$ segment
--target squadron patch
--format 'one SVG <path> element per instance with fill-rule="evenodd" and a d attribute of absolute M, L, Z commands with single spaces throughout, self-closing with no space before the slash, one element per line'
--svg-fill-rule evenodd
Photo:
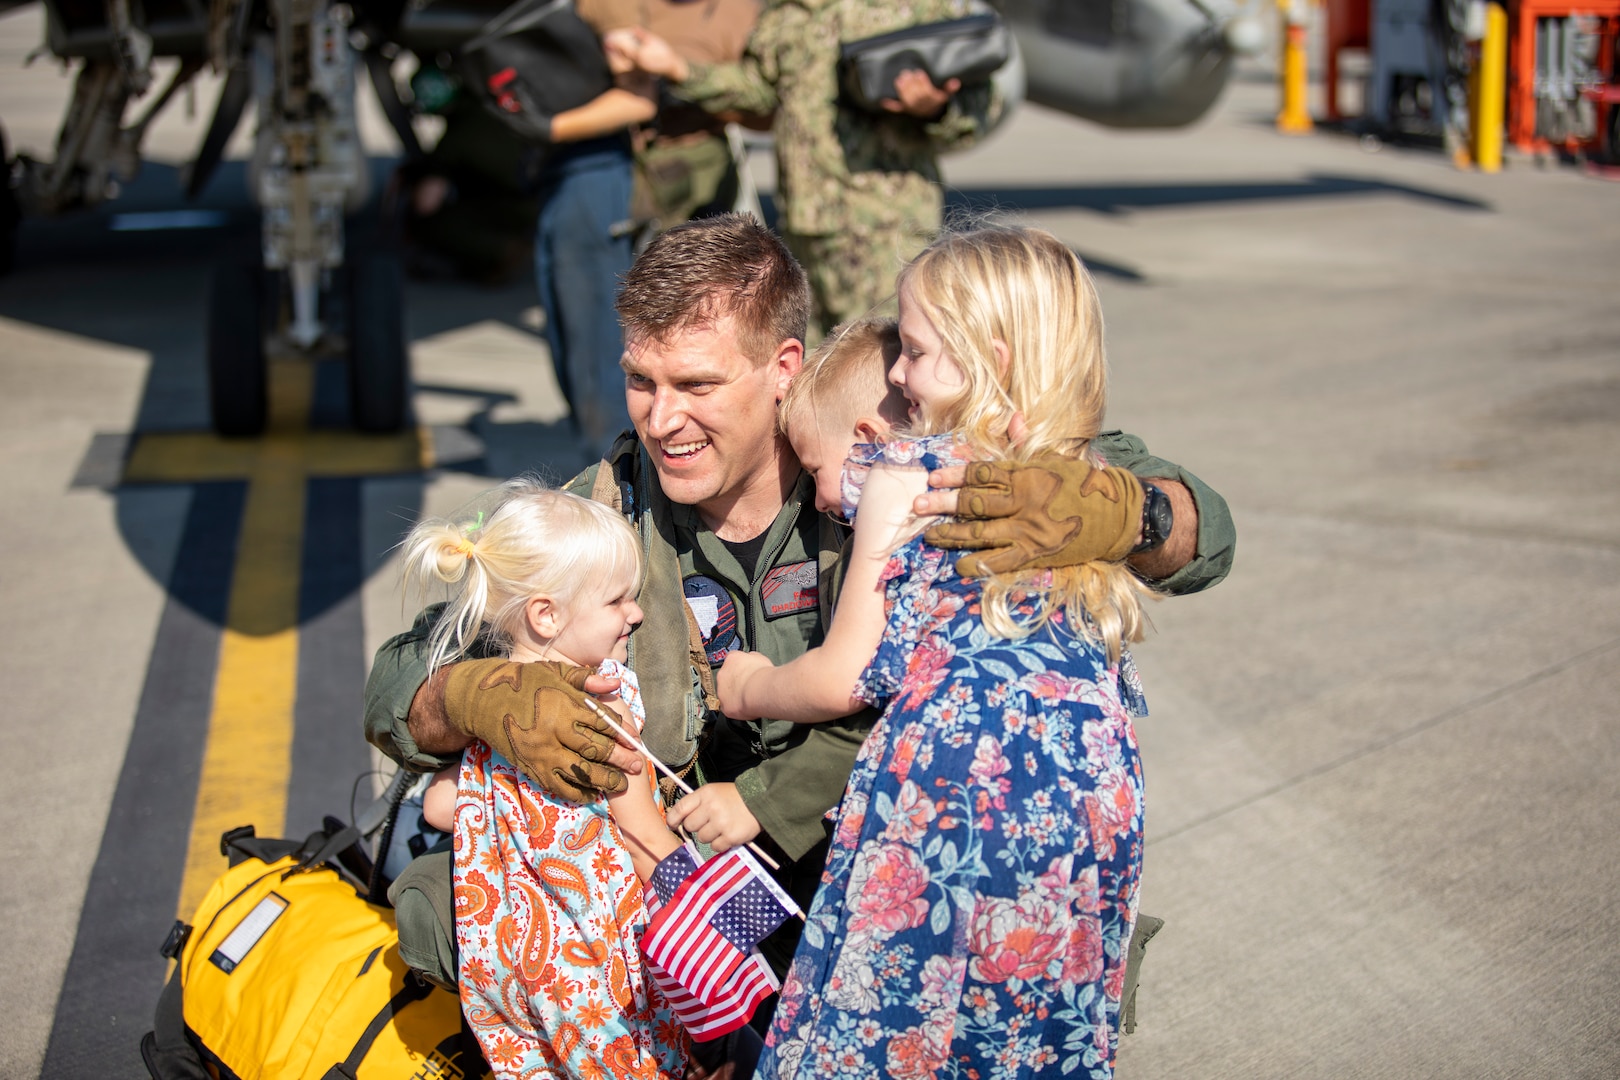
<path fill-rule="evenodd" d="M 770 620 L 817 608 L 819 601 L 819 580 L 816 560 L 776 566 L 768 572 L 761 586 L 765 617 Z"/>
<path fill-rule="evenodd" d="M 740 637 L 737 632 L 737 613 L 735 604 L 728 592 L 720 583 L 705 575 L 692 575 L 683 580 L 683 591 L 688 605 L 693 614 L 701 635 L 706 654 L 711 665 L 720 665 L 731 651 L 741 648 Z"/>

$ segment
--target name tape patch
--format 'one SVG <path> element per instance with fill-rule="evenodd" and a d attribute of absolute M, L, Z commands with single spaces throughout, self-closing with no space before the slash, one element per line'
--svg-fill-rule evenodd
<path fill-rule="evenodd" d="M 765 617 L 770 620 L 817 608 L 819 601 L 819 583 L 817 563 L 812 559 L 802 562 L 774 567 L 767 574 L 762 584 L 762 593 Z"/>

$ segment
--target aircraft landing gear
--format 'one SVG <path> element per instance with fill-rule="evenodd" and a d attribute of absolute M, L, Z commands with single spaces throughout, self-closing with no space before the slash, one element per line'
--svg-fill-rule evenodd
<path fill-rule="evenodd" d="M 403 323 L 403 271 L 397 258 L 376 254 L 354 259 L 350 274 L 348 347 L 350 410 L 353 425 L 357 430 L 372 433 L 392 433 L 400 430 L 406 423 L 409 398 L 409 370 Z"/>
<path fill-rule="evenodd" d="M 249 261 L 229 261 L 216 268 L 208 300 L 207 365 L 212 427 L 226 437 L 252 437 L 264 433 L 269 419 L 268 342 L 304 352 L 312 363 L 322 362 L 323 342 L 297 342 L 293 323 L 283 321 L 287 273 L 268 271 Z M 355 257 L 333 284 L 347 293 L 347 348 L 349 412 L 355 430 L 385 435 L 403 430 L 409 419 L 410 386 L 408 356 L 403 323 L 403 273 L 398 259 L 384 253 Z"/>
<path fill-rule="evenodd" d="M 263 212 L 260 251 L 265 271 L 228 267 L 219 276 L 211 299 L 208 361 L 214 426 L 223 435 L 261 434 L 275 411 L 277 424 L 292 422 L 292 403 L 270 402 L 266 341 L 278 356 L 289 350 L 316 364 L 337 351 L 346 305 L 350 409 L 353 427 L 367 433 L 394 433 L 406 425 L 410 402 L 407 354 L 403 324 L 403 279 L 398 260 L 385 253 L 346 251 L 344 215 L 365 204 L 371 179 L 358 132 L 355 101 L 355 57 L 349 31 L 354 9 L 335 0 L 266 0 L 267 17 L 234 43 L 232 56 L 251 73 L 251 96 L 241 87 L 206 145 L 221 147 L 248 97 L 257 102 L 258 123 L 249 170 L 250 185 Z"/>
<path fill-rule="evenodd" d="M 279 306 L 279 295 L 270 295 L 271 278 L 254 262 L 229 262 L 217 268 L 211 286 L 208 311 L 207 352 L 209 399 L 213 426 L 219 434 L 230 437 L 254 437 L 264 432 L 268 414 L 268 372 L 265 343 L 267 311 Z"/>

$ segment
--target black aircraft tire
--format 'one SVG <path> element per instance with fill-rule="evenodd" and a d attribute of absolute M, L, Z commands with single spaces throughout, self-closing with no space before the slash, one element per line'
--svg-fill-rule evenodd
<path fill-rule="evenodd" d="M 394 433 L 406 425 L 409 400 L 409 370 L 403 323 L 403 272 L 398 260 L 385 254 L 357 258 L 349 273 L 349 382 L 351 419 L 356 430 L 372 433 Z"/>
<path fill-rule="evenodd" d="M 0 277 L 9 274 L 15 267 L 17 238 L 22 215 L 18 197 L 12 185 L 11 169 L 12 165 L 4 130 L 0 127 Z"/>
<path fill-rule="evenodd" d="M 266 427 L 268 404 L 268 374 L 265 347 L 265 279 L 262 269 L 250 263 L 227 263 L 217 267 L 210 287 L 207 339 L 210 412 L 214 429 L 224 437 L 249 437 L 261 434 Z"/>

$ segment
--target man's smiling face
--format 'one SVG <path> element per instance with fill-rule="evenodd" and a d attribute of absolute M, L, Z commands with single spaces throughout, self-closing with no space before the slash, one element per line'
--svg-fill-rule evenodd
<path fill-rule="evenodd" d="M 728 505 L 749 489 L 776 483 L 777 404 L 796 370 L 797 351 L 786 360 L 779 354 L 760 366 L 740 350 L 734 319 L 726 314 L 707 324 L 673 332 L 663 341 L 641 340 L 628 345 L 623 359 L 628 410 L 636 432 L 656 467 L 665 494 L 676 503 L 695 506 L 710 516 L 724 516 Z"/>

